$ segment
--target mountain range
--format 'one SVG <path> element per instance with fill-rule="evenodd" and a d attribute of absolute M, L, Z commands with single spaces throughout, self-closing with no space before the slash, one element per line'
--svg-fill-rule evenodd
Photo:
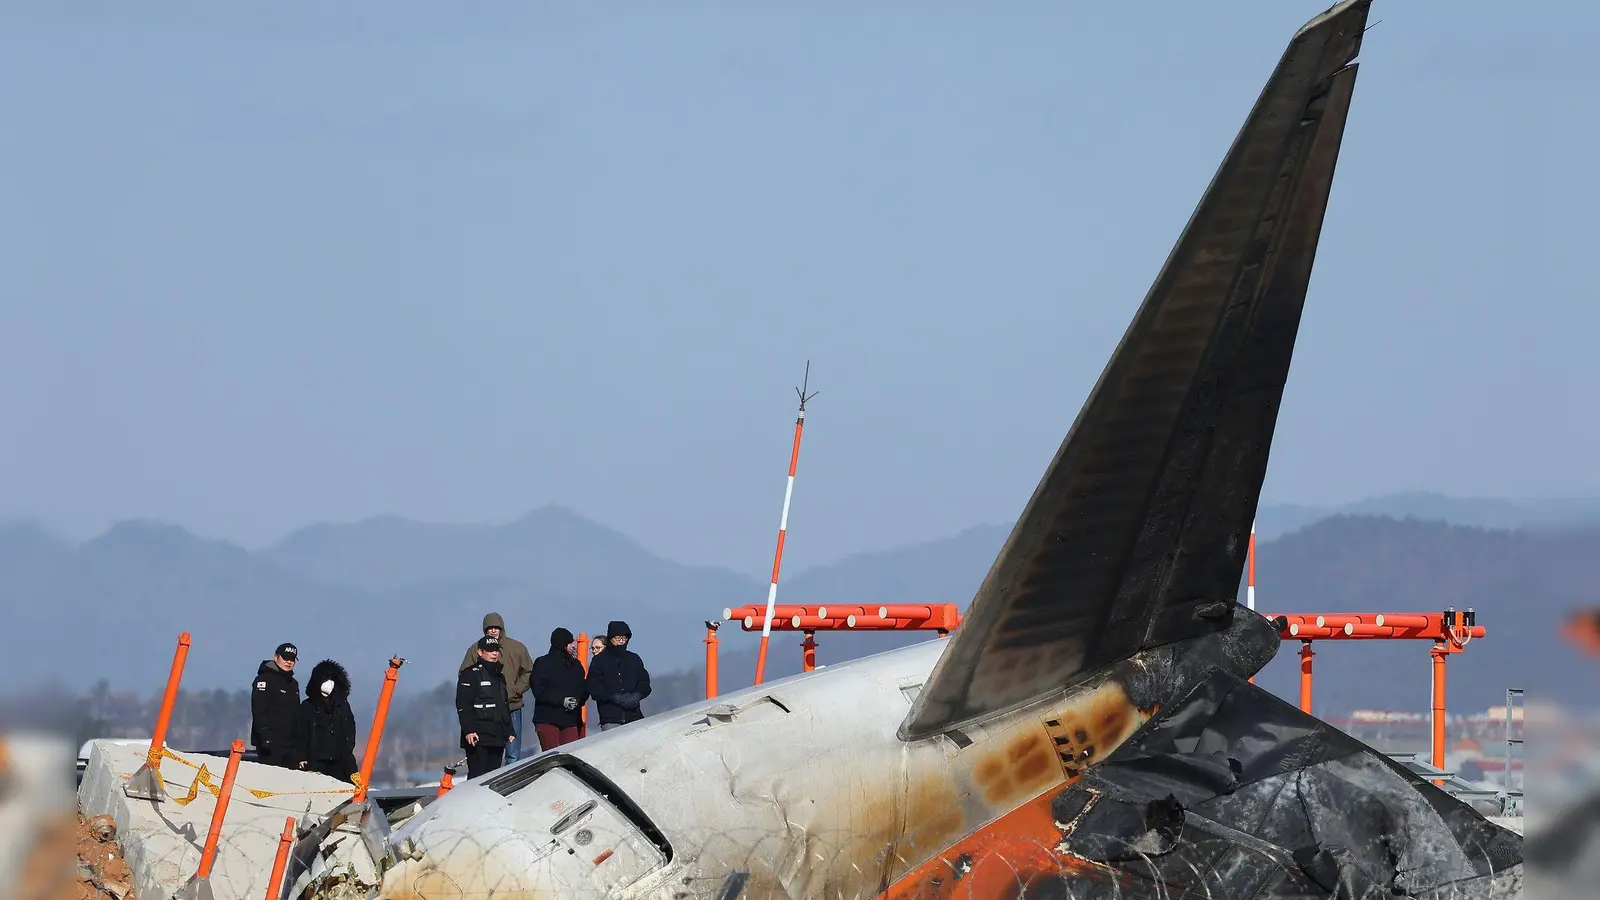
<path fill-rule="evenodd" d="M 357 691 L 375 693 L 389 655 L 402 655 L 401 692 L 424 692 L 449 677 L 486 611 L 497 611 L 536 656 L 556 624 L 593 634 L 618 617 L 631 623 L 638 650 L 673 693 L 695 690 L 704 658 L 705 620 L 719 618 L 723 607 L 765 602 L 763 579 L 712 567 L 682 566 L 563 506 L 546 506 L 504 525 L 437 525 L 388 516 L 350 524 L 315 524 L 257 552 L 196 536 L 173 524 L 125 521 L 77 545 L 23 522 L 0 525 L 0 593 L 11 622 L 0 638 L 9 664 L 0 674 L 0 692 L 49 685 L 79 691 L 104 678 L 121 689 L 159 690 L 180 631 L 194 636 L 183 681 L 186 688 L 240 687 L 279 641 L 295 641 L 308 661 L 333 656 L 350 666 Z M 1491 635 L 1451 661 L 1452 706 L 1483 708 L 1513 686 L 1582 700 L 1582 663 L 1552 638 L 1558 621 L 1572 606 L 1600 603 L 1600 578 L 1588 564 L 1600 550 L 1600 502 L 1465 500 L 1412 493 L 1345 507 L 1264 506 L 1259 517 L 1259 607 L 1276 611 L 1425 611 L 1474 605 Z M 968 602 L 1010 528 L 984 524 L 945 538 L 889 551 L 856 555 L 784 578 L 779 602 Z M 1427 708 L 1428 647 L 1370 643 L 1317 648 L 1317 711 L 1356 707 Z M 750 682 L 755 638 L 726 623 L 721 631 L 723 689 Z M 920 635 L 818 635 L 822 663 L 884 650 Z M 1296 648 L 1288 645 L 1258 681 L 1290 698 L 1297 689 Z M 798 634 L 775 637 L 772 677 L 799 670 Z"/>

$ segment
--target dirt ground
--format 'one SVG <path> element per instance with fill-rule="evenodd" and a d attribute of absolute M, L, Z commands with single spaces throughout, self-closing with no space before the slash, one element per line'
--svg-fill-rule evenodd
<path fill-rule="evenodd" d="M 137 900 L 131 886 L 132 877 L 115 836 L 115 827 L 109 817 L 102 816 L 91 820 L 78 815 L 46 824 L 42 829 L 27 868 L 22 874 L 18 900 Z"/>

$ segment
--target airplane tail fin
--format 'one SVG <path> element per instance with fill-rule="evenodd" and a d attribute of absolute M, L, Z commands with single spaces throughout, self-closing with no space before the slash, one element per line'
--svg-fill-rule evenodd
<path fill-rule="evenodd" d="M 1139 310 L 1022 514 L 901 728 L 902 737 L 913 740 L 1005 712 L 1070 687 L 1139 651 L 1227 628 L 1239 580 L 1354 86 L 1357 55 L 1371 0 L 1344 0 L 1296 32 Z"/>

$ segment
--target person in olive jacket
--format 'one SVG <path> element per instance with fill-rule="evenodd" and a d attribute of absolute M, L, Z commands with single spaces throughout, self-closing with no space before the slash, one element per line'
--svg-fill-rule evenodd
<path fill-rule="evenodd" d="M 589 694 L 595 699 L 602 732 L 642 719 L 641 702 L 651 694 L 649 674 L 640 656 L 628 648 L 632 633 L 625 621 L 611 621 L 607 628 L 607 649 L 591 661 L 587 682 Z"/>
<path fill-rule="evenodd" d="M 509 709 L 507 687 L 501 664 L 501 644 L 497 638 L 485 636 L 475 646 L 479 662 L 460 671 L 456 696 L 456 706 L 462 736 L 460 746 L 466 752 L 469 780 L 501 767 L 505 748 L 515 741 Z"/>
<path fill-rule="evenodd" d="M 588 700 L 585 671 L 577 656 L 577 643 L 571 630 L 558 627 L 551 634 L 549 652 L 534 660 L 530 677 L 530 690 L 534 698 L 533 722 L 541 750 L 547 750 L 580 739 L 583 709 Z"/>
<path fill-rule="evenodd" d="M 532 666 L 532 658 L 527 647 L 521 641 L 507 635 L 503 616 L 492 611 L 484 616 L 482 622 L 482 634 L 497 639 L 501 648 L 500 662 L 507 685 L 513 735 L 518 739 L 507 744 L 504 761 L 508 764 L 518 760 L 522 741 L 524 696 L 529 688 L 529 678 Z M 459 668 L 465 669 L 478 663 L 476 642 L 468 648 Z"/>
<path fill-rule="evenodd" d="M 307 697 L 300 706 L 296 732 L 299 768 L 320 773 L 348 782 L 358 770 L 354 754 L 356 739 L 356 722 L 349 702 L 350 683 L 346 669 L 334 660 L 326 659 L 313 666 L 305 691 Z"/>

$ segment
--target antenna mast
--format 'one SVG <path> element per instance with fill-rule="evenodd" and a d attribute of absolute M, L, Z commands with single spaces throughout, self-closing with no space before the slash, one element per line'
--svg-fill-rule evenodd
<path fill-rule="evenodd" d="M 807 402 L 816 396 L 816 392 L 807 393 L 809 378 L 809 360 L 807 360 L 803 385 L 795 389 L 799 398 L 799 409 L 796 423 L 778 536 L 757 662 L 754 684 L 759 685 L 763 682 L 770 637 L 771 624 L 775 611 L 776 597 L 790 505 L 797 466 Z"/>

